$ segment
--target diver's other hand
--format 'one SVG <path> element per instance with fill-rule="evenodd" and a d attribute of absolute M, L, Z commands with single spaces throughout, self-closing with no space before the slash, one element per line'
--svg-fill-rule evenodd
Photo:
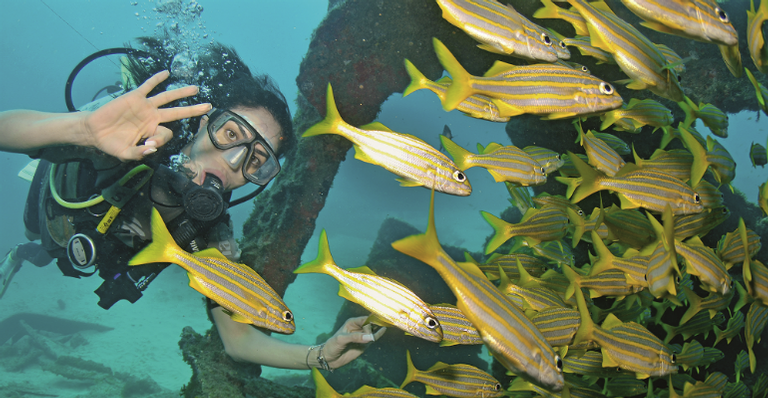
<path fill-rule="evenodd" d="M 345 365 L 360 356 L 367 345 L 372 342 L 379 339 L 387 329 L 382 327 L 373 334 L 371 324 L 365 324 L 368 316 L 362 316 L 348 319 L 345 323 L 331 338 L 327 340 L 323 349 L 323 354 L 326 360 L 332 369 L 335 369 Z"/>
<path fill-rule="evenodd" d="M 190 106 L 167 108 L 159 108 L 170 102 L 197 94 L 199 90 L 197 86 L 187 86 L 163 92 L 152 97 L 147 97 L 152 90 L 169 76 L 169 71 L 163 71 L 154 75 L 137 88 L 111 101 L 93 112 L 84 112 L 84 130 L 86 135 L 82 142 L 101 150 L 124 161 L 141 159 L 169 141 L 174 135 L 168 128 L 159 125 L 163 123 L 203 115 L 211 109 L 211 105 L 206 103 Z"/>

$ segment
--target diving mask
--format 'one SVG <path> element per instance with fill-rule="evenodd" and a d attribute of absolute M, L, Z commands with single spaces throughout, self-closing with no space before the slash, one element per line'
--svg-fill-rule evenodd
<path fill-rule="evenodd" d="M 231 111 L 214 109 L 207 113 L 209 120 L 207 127 L 210 139 L 216 148 L 223 151 L 222 155 L 229 165 L 234 169 L 241 167 L 244 178 L 249 181 L 258 185 L 266 185 L 279 173 L 281 168 L 277 157 L 274 153 L 271 144 L 247 121 L 242 117 Z"/>

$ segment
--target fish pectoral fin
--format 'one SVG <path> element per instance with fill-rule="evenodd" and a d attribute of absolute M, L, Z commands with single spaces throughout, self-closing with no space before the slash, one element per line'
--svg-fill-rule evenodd
<path fill-rule="evenodd" d="M 643 82 L 638 80 L 628 79 L 621 79 L 623 80 L 616 81 L 616 83 L 621 84 L 625 84 L 626 87 L 630 89 L 637 90 L 642 90 L 647 88 L 648 86 L 647 84 Z"/>
<path fill-rule="evenodd" d="M 510 55 L 514 53 L 514 52 L 513 48 L 508 48 L 496 46 L 489 44 L 478 44 L 477 47 L 483 50 L 494 53 L 499 54 L 505 54 Z"/>
<path fill-rule="evenodd" d="M 377 315 L 372 313 L 366 320 L 365 323 L 368 324 L 372 324 L 383 327 L 393 327 L 394 325 L 382 319 L 378 316 Z"/>
<path fill-rule="evenodd" d="M 632 202 L 624 195 L 618 192 L 617 196 L 619 197 L 620 201 L 620 206 L 622 210 L 632 209 L 640 207 L 640 206 Z"/>
<path fill-rule="evenodd" d="M 344 285 L 340 284 L 339 287 L 338 291 L 338 295 L 343 298 L 352 302 L 357 303 L 357 300 L 349 291 Z"/>
<path fill-rule="evenodd" d="M 500 99 L 493 99 L 492 102 L 499 110 L 499 116 L 504 117 L 511 117 L 520 115 L 525 113 L 525 111 L 506 102 Z"/>
<path fill-rule="evenodd" d="M 418 181 L 405 178 L 399 178 L 395 179 L 400 183 L 401 186 L 408 187 L 418 187 L 423 186 L 423 183 L 422 183 Z"/>
<path fill-rule="evenodd" d="M 541 118 L 541 120 L 554 120 L 568 118 L 576 116 L 578 114 L 575 112 L 556 112 L 548 114 L 547 115 Z"/>
<path fill-rule="evenodd" d="M 487 170 L 491 175 L 497 183 L 506 181 L 506 177 L 498 172 L 492 169 L 487 169 Z"/>
<path fill-rule="evenodd" d="M 680 32 L 678 31 L 670 28 L 662 24 L 653 22 L 642 22 L 639 24 L 650 29 L 669 34 L 677 34 Z"/>
<path fill-rule="evenodd" d="M 187 273 L 189 280 L 189 286 L 200 293 L 210 298 L 210 294 L 209 289 L 206 288 L 202 285 L 200 283 L 197 277 L 191 273 Z"/>
<path fill-rule="evenodd" d="M 360 146 L 356 145 L 354 145 L 355 153 L 354 157 L 359 160 L 368 163 L 373 164 L 377 164 L 377 162 L 375 161 L 370 157 L 368 155 Z"/>
<path fill-rule="evenodd" d="M 609 367 L 614 368 L 619 367 L 619 366 L 618 362 L 617 362 L 607 354 L 606 350 L 602 350 L 602 355 L 603 359 L 602 363 L 602 367 Z"/>
<path fill-rule="evenodd" d="M 240 314 L 231 312 L 230 315 L 230 319 L 232 319 L 234 321 L 239 323 L 250 324 L 251 322 L 246 318 Z"/>

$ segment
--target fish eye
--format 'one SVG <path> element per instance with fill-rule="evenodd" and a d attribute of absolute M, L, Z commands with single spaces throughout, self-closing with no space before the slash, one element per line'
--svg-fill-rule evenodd
<path fill-rule="evenodd" d="M 541 40 L 547 45 L 551 45 L 552 43 L 551 39 L 550 38 L 546 33 L 542 33 L 541 36 Z"/>
<path fill-rule="evenodd" d="M 680 276 L 675 276 L 674 280 L 676 285 L 679 285 L 680 284 L 681 280 Z"/>
<path fill-rule="evenodd" d="M 581 71 L 588 74 L 590 73 L 589 69 L 585 66 L 582 66 L 581 69 Z"/>
<path fill-rule="evenodd" d="M 566 49 L 567 48 L 566 44 L 562 41 L 559 41 L 559 44 L 562 49 Z"/>
<path fill-rule="evenodd" d="M 700 195 L 698 193 L 694 193 L 694 198 L 693 196 L 694 202 L 695 204 L 699 204 L 701 200 Z"/>
<path fill-rule="evenodd" d="M 673 354 L 671 356 L 671 362 L 673 365 L 676 361 L 676 356 L 677 355 Z"/>
<path fill-rule="evenodd" d="M 537 171 L 541 174 L 546 174 L 546 173 L 543 167 L 540 167 Z"/>
<path fill-rule="evenodd" d="M 429 329 L 435 329 L 438 325 L 439 327 L 439 322 L 434 318 L 430 317 L 426 317 L 425 319 L 426 325 Z"/>
<path fill-rule="evenodd" d="M 717 8 L 716 6 L 715 11 L 718 17 L 721 21 L 725 23 L 729 23 L 729 19 L 727 14 L 725 11 L 718 7 Z"/>
<path fill-rule="evenodd" d="M 727 208 L 723 207 L 721 211 L 723 215 L 724 214 L 728 214 L 728 210 L 729 211 Z"/>
<path fill-rule="evenodd" d="M 579 209 L 577 212 L 578 215 L 580 216 L 584 216 L 584 214 L 583 210 Z"/>
<path fill-rule="evenodd" d="M 500 383 L 496 383 L 493 388 L 495 392 L 496 391 L 501 391 L 501 389 L 502 387 Z"/>
<path fill-rule="evenodd" d="M 289 322 L 293 320 L 293 317 L 292 312 L 289 311 L 285 311 L 283 314 L 283 320 L 287 322 Z"/>
<path fill-rule="evenodd" d="M 609 84 L 605 82 L 601 82 L 599 86 L 601 93 L 608 95 L 612 94 L 614 92 L 613 87 Z"/>
<path fill-rule="evenodd" d="M 559 355 L 556 355 L 555 358 L 556 370 L 557 368 L 558 372 L 562 372 L 563 368 L 563 364 L 561 359 Z"/>
<path fill-rule="evenodd" d="M 454 171 L 453 176 L 454 180 L 461 183 L 462 182 L 466 181 L 466 177 L 464 173 L 459 170 L 455 170 L 457 171 Z"/>

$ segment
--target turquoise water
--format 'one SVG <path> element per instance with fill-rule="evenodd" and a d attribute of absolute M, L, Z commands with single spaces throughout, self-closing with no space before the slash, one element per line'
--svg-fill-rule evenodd
<path fill-rule="evenodd" d="M 107 312 L 98 307 L 93 291 L 101 281 L 96 278 L 78 280 L 62 277 L 54 265 L 38 269 L 28 265 L 20 271 L 0 304 L 0 319 L 19 312 L 33 312 L 106 324 L 116 329 L 107 333 L 86 335 L 91 343 L 72 353 L 125 372 L 150 375 L 163 387 L 177 391 L 192 374 L 181 358 L 177 344 L 181 328 L 189 325 L 201 333 L 210 327 L 199 300 L 200 295 L 186 286 L 186 276 L 176 269 L 165 271 L 136 304 L 122 302 Z M 82 59 L 98 49 L 121 46 L 134 37 L 153 34 L 160 23 L 172 24 L 166 15 L 153 11 L 159 2 L 145 1 L 51 1 L 4 1 L 0 23 L 0 110 L 23 108 L 55 112 L 64 112 L 64 83 L 72 68 Z M 328 5 L 321 1 L 244 1 L 199 1 L 205 9 L 189 28 L 189 32 L 233 46 L 252 70 L 269 74 L 277 81 L 295 113 L 296 77 L 313 31 L 325 14 Z M 326 205 L 317 221 L 318 230 L 325 227 L 337 263 L 344 267 L 362 266 L 384 218 L 391 215 L 407 221 L 419 229 L 425 229 L 429 196 L 427 189 L 400 188 L 393 175 L 377 167 L 354 160 L 350 154 L 337 175 Z M 385 103 L 378 120 L 394 130 L 419 136 L 436 147 L 444 125 L 450 126 L 457 144 L 471 149 L 478 142 L 509 143 L 503 124 L 474 120 L 456 112 L 444 113 L 433 93 L 419 91 L 404 99 L 397 93 Z M 477 168 L 466 171 L 475 191 L 467 199 L 438 194 L 436 201 L 440 242 L 479 251 L 491 228 L 479 215 L 480 209 L 497 215 L 508 206 L 505 186 L 495 183 L 487 172 Z M 316 334 L 329 332 L 342 299 L 336 295 L 337 283 L 325 275 L 302 275 L 286 294 L 286 302 L 297 317 L 297 334 L 280 338 L 296 343 L 313 344 Z M 767 124 L 765 116 L 757 123 L 754 111 L 730 117 L 730 138 L 719 140 L 728 148 L 738 163 L 734 186 L 743 191 L 749 200 L 757 201 L 757 186 L 768 178 L 766 169 L 753 169 L 747 156 L 751 141 L 765 144 Z M 30 159 L 21 155 L 2 153 L 0 157 L 2 176 L 0 254 L 24 240 L 21 216 L 29 183 L 15 176 Z M 77 384 L 39 369 L 29 369 L 22 373 L 7 372 L 0 368 L 0 385 L 10 382 L 38 382 L 47 391 L 57 391 L 62 397 L 83 392 Z M 76 104 L 88 102 L 92 93 L 120 78 L 114 67 L 105 61 L 82 75 L 75 85 Z M 232 212 L 239 238 L 241 224 L 251 210 L 246 204 Z M 317 235 L 308 244 L 303 261 L 316 257 Z M 264 369 L 266 377 L 305 372 Z M 752 63 L 747 54 L 742 54 L 745 65 Z"/>

